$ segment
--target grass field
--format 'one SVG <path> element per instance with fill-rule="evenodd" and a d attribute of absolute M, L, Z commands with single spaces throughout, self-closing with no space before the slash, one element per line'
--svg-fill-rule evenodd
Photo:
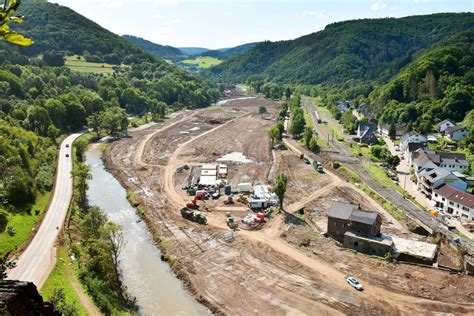
<path fill-rule="evenodd" d="M 73 263 L 68 255 L 66 247 L 60 246 L 57 250 L 57 262 L 51 273 L 40 291 L 44 299 L 48 301 L 56 288 L 62 288 L 65 294 L 67 303 L 72 304 L 78 309 L 80 315 L 88 315 L 85 309 L 82 305 L 74 289 L 71 284 L 70 278 L 75 278 L 75 269 Z"/>
<path fill-rule="evenodd" d="M 28 240 L 37 222 L 41 219 L 48 204 L 51 193 L 49 192 L 38 195 L 34 204 L 26 205 L 19 209 L 13 212 L 4 210 L 0 208 L 0 256 L 2 256 L 8 252 L 14 251 L 18 248 L 25 242 Z M 15 229 L 15 235 L 11 237 L 8 233 L 8 227 L 11 226 Z M 39 210 L 40 212 L 37 216 L 34 210 Z"/>
<path fill-rule="evenodd" d="M 195 65 L 198 67 L 203 69 L 218 65 L 223 62 L 223 61 L 213 57 L 203 56 L 201 56 L 194 59 L 191 59 L 183 60 L 182 63 L 191 65 Z"/>
<path fill-rule="evenodd" d="M 404 192 L 402 188 L 391 180 L 388 176 L 383 168 L 375 164 L 370 164 L 370 168 L 369 170 L 369 165 L 366 163 L 362 163 L 363 167 L 367 170 L 373 179 L 374 179 L 386 187 L 390 187 L 396 190 L 401 194 L 404 195 Z"/>
<path fill-rule="evenodd" d="M 85 61 L 82 57 L 78 56 L 67 56 L 65 61 L 65 65 L 71 69 L 75 71 L 82 72 L 89 72 L 103 74 L 111 74 L 114 72 L 113 65 L 104 63 L 97 63 L 89 62 Z"/>

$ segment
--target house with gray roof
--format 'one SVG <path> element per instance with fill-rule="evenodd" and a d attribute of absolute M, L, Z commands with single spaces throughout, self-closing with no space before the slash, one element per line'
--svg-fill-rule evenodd
<path fill-rule="evenodd" d="M 451 127 L 457 125 L 452 121 L 448 119 L 446 119 L 437 124 L 438 132 L 443 135 L 446 130 L 447 129 Z"/>
<path fill-rule="evenodd" d="M 424 169 L 417 173 L 418 180 L 417 184 L 420 191 L 429 198 L 433 198 L 432 197 L 433 190 L 438 188 L 445 184 L 448 184 L 453 187 L 461 191 L 467 191 L 467 183 L 457 177 L 450 171 L 444 168 L 439 167 L 431 170 Z"/>
<path fill-rule="evenodd" d="M 418 143 L 423 144 L 425 147 L 427 143 L 427 139 L 425 136 L 413 131 L 406 133 L 401 139 L 400 142 L 400 150 L 401 152 L 405 152 L 408 146 L 408 144 L 413 143 Z"/>
<path fill-rule="evenodd" d="M 440 167 L 446 169 L 451 172 L 461 172 L 466 169 L 469 168 L 470 164 L 469 160 L 466 158 L 465 154 L 459 153 L 443 152 L 433 151 L 425 149 L 417 149 L 412 156 L 412 164 L 416 173 L 422 170 L 431 170 Z"/>
<path fill-rule="evenodd" d="M 380 235 L 380 230 L 382 219 L 378 213 L 366 211 L 361 209 L 360 206 L 348 203 L 334 201 L 331 206 L 328 212 L 328 219 L 327 234 L 340 241 L 344 240 L 344 234 L 347 232 L 352 232 L 361 235 L 371 237 L 375 237 Z"/>
<path fill-rule="evenodd" d="M 451 127 L 450 127 L 445 130 L 445 134 L 446 138 L 452 141 L 459 141 L 465 138 L 468 134 L 467 128 L 463 126 L 456 125 Z"/>

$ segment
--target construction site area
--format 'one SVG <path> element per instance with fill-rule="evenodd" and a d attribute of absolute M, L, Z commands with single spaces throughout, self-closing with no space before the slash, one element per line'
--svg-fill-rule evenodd
<path fill-rule="evenodd" d="M 337 176 L 330 169 L 304 158 L 292 148 L 274 150 L 266 130 L 276 124 L 280 103 L 262 98 L 233 100 L 221 106 L 179 113 L 164 122 L 133 133 L 129 137 L 110 143 L 104 153 L 105 164 L 127 190 L 162 254 L 178 277 L 183 280 L 188 291 L 212 312 L 218 314 L 253 315 L 356 314 L 377 315 L 420 314 L 474 314 L 474 280 L 472 276 L 438 269 L 430 264 L 396 262 L 390 258 L 366 254 L 344 247 L 342 243 L 327 234 L 330 209 L 337 203 L 347 203 L 376 214 L 380 221 L 380 233 L 394 237 L 394 243 L 407 257 L 415 240 L 428 244 L 436 242 L 433 237 L 422 236 L 410 231 L 407 223 L 397 220 L 362 190 Z M 279 200 L 272 190 L 273 179 L 280 173 L 289 176 L 283 207 L 284 211 L 279 210 Z M 452 253 L 446 244 L 442 251 L 434 246 L 433 265 Z M 357 291 L 346 282 L 348 276 L 356 277 L 364 286 L 364 291 Z M 265 114 L 258 111 L 263 105 L 266 109 Z M 291 146 L 299 146 L 294 140 Z"/>

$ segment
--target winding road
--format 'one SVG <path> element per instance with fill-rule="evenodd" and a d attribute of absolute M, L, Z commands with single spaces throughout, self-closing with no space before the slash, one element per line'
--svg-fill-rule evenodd
<path fill-rule="evenodd" d="M 54 266 L 56 261 L 55 243 L 65 220 L 73 192 L 73 181 L 71 177 L 72 165 L 72 142 L 84 133 L 76 133 L 67 137 L 61 144 L 59 153 L 54 191 L 47 211 L 37 232 L 26 249 L 20 256 L 16 262 L 16 267 L 8 272 L 8 278 L 13 279 L 33 282 L 40 289 L 43 285 L 48 277 Z"/>

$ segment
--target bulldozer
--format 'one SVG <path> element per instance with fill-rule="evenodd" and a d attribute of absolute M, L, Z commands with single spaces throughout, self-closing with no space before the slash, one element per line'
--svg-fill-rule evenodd
<path fill-rule="evenodd" d="M 244 203 L 242 204 L 246 204 L 248 203 L 248 199 L 244 196 L 243 195 L 239 195 L 238 200 L 237 198 L 237 202 Z"/>
<path fill-rule="evenodd" d="M 224 205 L 229 205 L 234 204 L 233 198 L 230 196 L 228 196 L 227 200 L 224 201 Z"/>

